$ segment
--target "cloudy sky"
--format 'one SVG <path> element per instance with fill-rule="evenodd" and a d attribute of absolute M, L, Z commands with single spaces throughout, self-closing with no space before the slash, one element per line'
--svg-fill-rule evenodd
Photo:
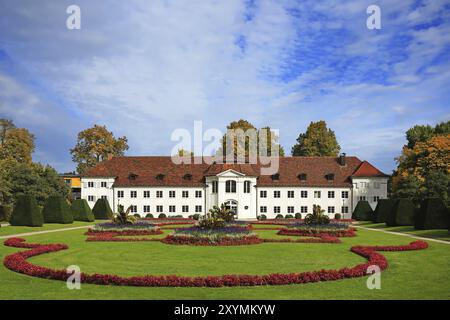
<path fill-rule="evenodd" d="M 193 129 L 194 120 L 202 120 L 204 128 L 224 128 L 231 121 L 245 118 L 258 127 L 267 125 L 280 130 L 280 142 L 289 153 L 299 133 L 305 130 L 310 121 L 325 120 L 336 133 L 343 151 L 369 161 L 388 173 L 395 167 L 395 160 L 405 142 L 404 131 L 415 124 L 431 124 L 450 119 L 450 2 L 438 0 L 321 1 L 165 0 L 120 1 L 92 0 L 0 0 L 0 117 L 12 118 L 18 126 L 29 128 L 36 136 L 35 160 L 53 165 L 60 171 L 74 170 L 68 150 L 75 144 L 77 132 L 96 124 L 105 125 L 118 136 L 127 135 L 130 144 L 129 155 L 168 155 L 175 144 L 170 138 L 172 131 L 178 128 Z M 382 30 L 370 30 L 366 27 L 367 7 L 375 3 L 381 7 Z M 71 3 L 81 7 L 81 30 L 68 30 L 66 9 Z"/>

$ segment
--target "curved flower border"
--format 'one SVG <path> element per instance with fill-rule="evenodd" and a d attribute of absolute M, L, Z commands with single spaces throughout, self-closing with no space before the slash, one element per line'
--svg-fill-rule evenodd
<path fill-rule="evenodd" d="M 209 239 L 205 237 L 198 237 L 175 235 L 169 235 L 164 238 L 160 241 L 166 244 L 177 245 L 183 245 L 206 246 L 233 246 L 244 245 L 259 244 L 264 241 L 256 235 L 245 236 L 237 238 L 235 237 L 222 237 L 219 242 L 213 242 Z"/>
<path fill-rule="evenodd" d="M 90 229 L 84 234 L 89 237 L 85 240 L 92 243 L 97 241 L 102 242 L 128 242 L 151 241 L 162 241 L 158 238 L 124 238 L 127 236 L 136 236 L 155 235 L 159 235 L 164 233 L 161 229 L 151 230 L 130 230 L 110 231 L 96 230 Z"/>
<path fill-rule="evenodd" d="M 321 232 L 317 230 L 311 229 L 312 230 L 292 229 L 282 229 L 277 232 L 278 235 L 291 236 L 302 236 L 325 237 L 355 237 L 356 235 L 356 229 L 352 228 L 348 228 L 347 230 L 341 230 Z"/>
<path fill-rule="evenodd" d="M 103 274 L 81 274 L 81 282 L 90 284 L 150 287 L 205 287 L 278 285 L 299 284 L 324 281 L 329 281 L 367 276 L 367 267 L 377 265 L 382 271 L 388 267 L 387 259 L 376 251 L 402 251 L 426 249 L 428 246 L 427 242 L 418 240 L 407 245 L 393 246 L 352 246 L 351 251 L 367 259 L 367 262 L 349 268 L 345 267 L 337 270 L 324 270 L 296 273 L 257 275 L 232 275 L 189 277 L 172 275 L 164 276 L 155 276 L 151 275 L 131 277 Z M 64 281 L 70 276 L 65 269 L 55 269 L 34 265 L 27 261 L 28 258 L 46 253 L 55 252 L 68 249 L 66 244 L 49 244 L 45 245 L 25 243 L 25 239 L 19 238 L 11 238 L 3 242 L 6 246 L 31 249 L 11 254 L 4 258 L 4 266 L 13 271 L 35 277 Z"/>

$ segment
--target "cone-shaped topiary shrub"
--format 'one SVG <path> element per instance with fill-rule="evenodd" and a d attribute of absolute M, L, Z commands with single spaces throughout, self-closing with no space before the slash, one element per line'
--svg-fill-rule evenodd
<path fill-rule="evenodd" d="M 0 221 L 9 221 L 9 219 L 11 215 L 13 209 L 12 206 L 8 205 L 0 205 Z"/>
<path fill-rule="evenodd" d="M 380 199 L 374 212 L 373 218 L 373 222 L 381 223 L 385 223 L 386 219 L 390 212 L 395 202 L 394 200 L 390 199 Z"/>
<path fill-rule="evenodd" d="M 75 200 L 74 200 L 71 206 L 71 212 L 75 221 L 80 221 L 93 222 L 95 219 L 94 215 L 86 200 L 84 199 L 77 199 Z"/>
<path fill-rule="evenodd" d="M 33 196 L 27 195 L 22 195 L 17 198 L 10 220 L 10 224 L 14 226 L 22 226 L 39 227 L 43 225 L 44 221 L 42 213 L 37 204 L 36 200 Z"/>
<path fill-rule="evenodd" d="M 401 199 L 397 199 L 394 204 L 386 219 L 386 226 L 405 226 L 414 225 L 415 207 L 411 200 L 405 198 Z"/>
<path fill-rule="evenodd" d="M 99 198 L 96 202 L 92 210 L 93 215 L 94 213 L 95 219 L 103 220 L 112 219 L 113 217 L 113 213 L 111 208 L 107 199 Z"/>
<path fill-rule="evenodd" d="M 449 211 L 442 200 L 439 198 L 429 198 L 424 200 L 421 204 L 420 208 L 417 212 L 415 219 L 415 229 L 446 229 L 449 225 Z"/>
<path fill-rule="evenodd" d="M 367 221 L 371 220 L 373 215 L 373 211 L 370 205 L 367 201 L 359 201 L 356 206 L 354 210 L 352 215 L 352 219 L 360 221 Z"/>
<path fill-rule="evenodd" d="M 62 197 L 58 195 L 54 195 L 56 196 L 51 196 L 46 199 L 42 212 L 44 219 L 44 223 L 55 223 L 68 224 L 73 223 L 74 220 L 69 206 L 66 200 Z"/>

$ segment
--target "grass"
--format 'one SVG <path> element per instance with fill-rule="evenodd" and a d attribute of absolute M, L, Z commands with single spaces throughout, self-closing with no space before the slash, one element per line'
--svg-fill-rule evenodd
<path fill-rule="evenodd" d="M 442 240 L 450 242 L 450 232 L 446 229 L 422 230 L 417 230 L 412 226 L 401 226 L 389 227 L 384 223 L 375 223 L 367 221 L 359 223 L 359 225 L 369 228 L 384 230 L 388 231 L 397 232 L 428 238 Z"/>
<path fill-rule="evenodd" d="M 56 223 L 49 224 L 45 224 L 41 227 L 37 227 L 15 226 L 8 226 L 0 227 L 0 236 L 5 236 L 32 232 L 45 231 L 59 229 L 71 228 L 76 227 L 87 226 L 95 224 L 95 222 L 84 222 L 76 221 L 71 224 L 54 224 Z M 96 221 L 99 222 L 101 221 Z"/>
<path fill-rule="evenodd" d="M 108 242 L 85 242 L 84 229 L 61 232 L 26 236 L 28 242 L 49 243 L 65 243 L 69 245 L 68 250 L 42 255 L 30 259 L 33 263 L 45 266 L 62 268 L 75 263 L 85 272 L 112 273 L 126 276 L 147 274 L 208 275 L 230 274 L 235 273 L 260 274 L 274 272 L 295 272 L 352 266 L 365 260 L 349 251 L 351 245 L 396 245 L 409 243 L 413 240 L 406 237 L 362 229 L 358 230 L 358 236 L 353 238 L 342 238 L 342 244 L 293 244 L 267 243 L 256 245 L 229 247 L 203 247 L 167 245 L 157 242 L 114 243 Z M 382 290 L 369 290 L 366 286 L 366 278 L 349 279 L 337 281 L 300 285 L 218 288 L 148 288 L 101 286 L 82 284 L 82 290 L 68 290 L 64 282 L 34 278 L 12 272 L 0 265 L 0 299 L 264 299 L 450 299 L 450 245 L 429 242 L 430 246 L 427 250 L 404 252 L 383 252 L 391 266 L 381 274 Z M 278 237 L 275 230 L 260 230 L 256 227 L 256 232 L 262 237 L 271 238 Z M 0 245 L 0 260 L 6 255 L 23 249 L 11 248 Z M 173 230 L 164 230 L 165 235 Z"/>

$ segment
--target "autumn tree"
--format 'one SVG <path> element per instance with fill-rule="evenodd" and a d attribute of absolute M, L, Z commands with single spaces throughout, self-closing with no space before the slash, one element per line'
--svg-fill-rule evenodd
<path fill-rule="evenodd" d="M 178 149 L 177 154 L 180 157 L 190 157 L 188 156 L 192 157 L 194 155 L 192 151 L 190 151 L 183 149 Z"/>
<path fill-rule="evenodd" d="M 23 128 L 17 128 L 11 120 L 4 119 L 0 119 L 0 159 L 13 159 L 17 161 L 22 162 L 31 163 L 32 159 L 32 154 L 35 148 L 34 137 L 27 129 Z"/>
<path fill-rule="evenodd" d="M 94 167 L 100 161 L 107 159 L 108 155 L 117 156 L 122 156 L 127 149 L 128 151 L 127 137 L 123 137 L 115 138 L 112 132 L 108 131 L 105 126 L 94 125 L 94 127 L 79 132 L 76 145 L 70 151 L 73 160 L 77 165 L 77 171 L 81 174 L 85 172 L 90 168 Z"/>
<path fill-rule="evenodd" d="M 334 131 L 328 129 L 325 121 L 319 121 L 317 122 L 311 122 L 307 129 L 305 133 L 301 133 L 297 139 L 297 143 L 292 148 L 291 154 L 294 156 L 337 156 L 340 151 L 340 146 L 337 141 Z"/>

